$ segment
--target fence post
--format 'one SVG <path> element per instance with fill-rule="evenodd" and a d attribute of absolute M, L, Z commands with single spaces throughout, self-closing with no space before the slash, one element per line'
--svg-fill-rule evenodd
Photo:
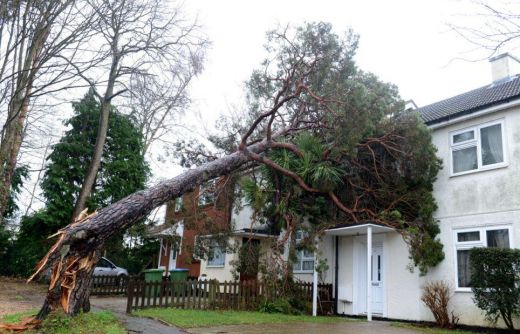
<path fill-rule="evenodd" d="M 133 280 L 129 280 L 127 290 L 127 304 L 126 313 L 131 313 L 132 309 L 133 302 L 134 288 L 134 282 Z"/>

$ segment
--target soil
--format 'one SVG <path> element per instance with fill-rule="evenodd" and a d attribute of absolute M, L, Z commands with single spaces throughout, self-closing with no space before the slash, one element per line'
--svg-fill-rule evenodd
<path fill-rule="evenodd" d="M 0 317 L 6 314 L 21 312 L 40 308 L 42 306 L 47 288 L 48 285 L 36 283 L 26 283 L 26 280 L 12 278 L 0 277 Z"/>

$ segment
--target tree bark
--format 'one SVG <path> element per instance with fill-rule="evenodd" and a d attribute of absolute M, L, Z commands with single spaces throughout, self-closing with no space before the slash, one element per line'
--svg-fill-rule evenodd
<path fill-rule="evenodd" d="M 61 305 L 67 314 L 74 315 L 81 310 L 87 310 L 89 305 L 89 290 L 92 274 L 100 255 L 100 251 L 107 240 L 117 232 L 125 230 L 145 217 L 155 208 L 188 192 L 204 182 L 222 175 L 226 175 L 236 170 L 250 159 L 246 152 L 238 151 L 194 169 L 190 169 L 176 177 L 158 184 L 148 189 L 137 192 L 81 220 L 73 223 L 62 229 L 54 235 L 59 237 L 55 244 L 38 265 L 35 273 L 29 280 L 31 280 L 51 265 L 53 269 L 51 281 L 45 302 L 39 314 L 40 319 Z M 269 147 L 269 143 L 265 140 L 247 148 L 250 152 L 259 153 L 266 151 Z"/>
<path fill-rule="evenodd" d="M 73 222 L 85 208 L 86 202 L 92 190 L 101 162 L 102 155 L 107 135 L 108 128 L 109 114 L 111 106 L 111 100 L 113 95 L 115 83 L 117 79 L 117 73 L 120 61 L 120 57 L 115 50 L 112 62 L 107 86 L 103 100 L 101 102 L 100 118 L 93 155 L 86 174 L 72 214 L 71 221 Z M 117 50 L 117 37 L 116 35 L 113 48 Z"/>

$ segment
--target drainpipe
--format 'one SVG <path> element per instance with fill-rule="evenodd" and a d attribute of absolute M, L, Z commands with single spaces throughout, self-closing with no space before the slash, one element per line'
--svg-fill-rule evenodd
<path fill-rule="evenodd" d="M 334 308 L 334 313 L 338 315 L 338 286 L 339 282 L 338 278 L 339 272 L 339 250 L 338 252 L 339 244 L 339 236 L 335 236 L 335 268 L 334 289 L 334 301 L 335 299 Z"/>

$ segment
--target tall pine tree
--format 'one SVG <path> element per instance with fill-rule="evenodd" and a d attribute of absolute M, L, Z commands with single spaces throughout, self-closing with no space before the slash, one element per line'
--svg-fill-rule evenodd
<path fill-rule="evenodd" d="M 74 116 L 64 123 L 69 129 L 55 146 L 48 158 L 48 163 L 41 186 L 46 205 L 44 209 L 22 219 L 16 250 L 12 263 L 18 273 L 27 274 L 33 270 L 37 261 L 45 253 L 51 242 L 47 237 L 70 222 L 75 201 L 81 188 L 81 184 L 91 159 L 98 126 L 99 112 L 99 102 L 91 90 L 80 101 L 73 104 Z M 113 108 L 110 112 L 110 124 L 102 158 L 101 167 L 87 203 L 90 212 L 110 204 L 136 191 L 144 188 L 149 172 L 149 168 L 142 154 L 143 142 L 142 135 L 127 116 Z M 120 254 L 124 252 L 123 234 L 119 234 L 107 246 L 108 252 Z"/>

